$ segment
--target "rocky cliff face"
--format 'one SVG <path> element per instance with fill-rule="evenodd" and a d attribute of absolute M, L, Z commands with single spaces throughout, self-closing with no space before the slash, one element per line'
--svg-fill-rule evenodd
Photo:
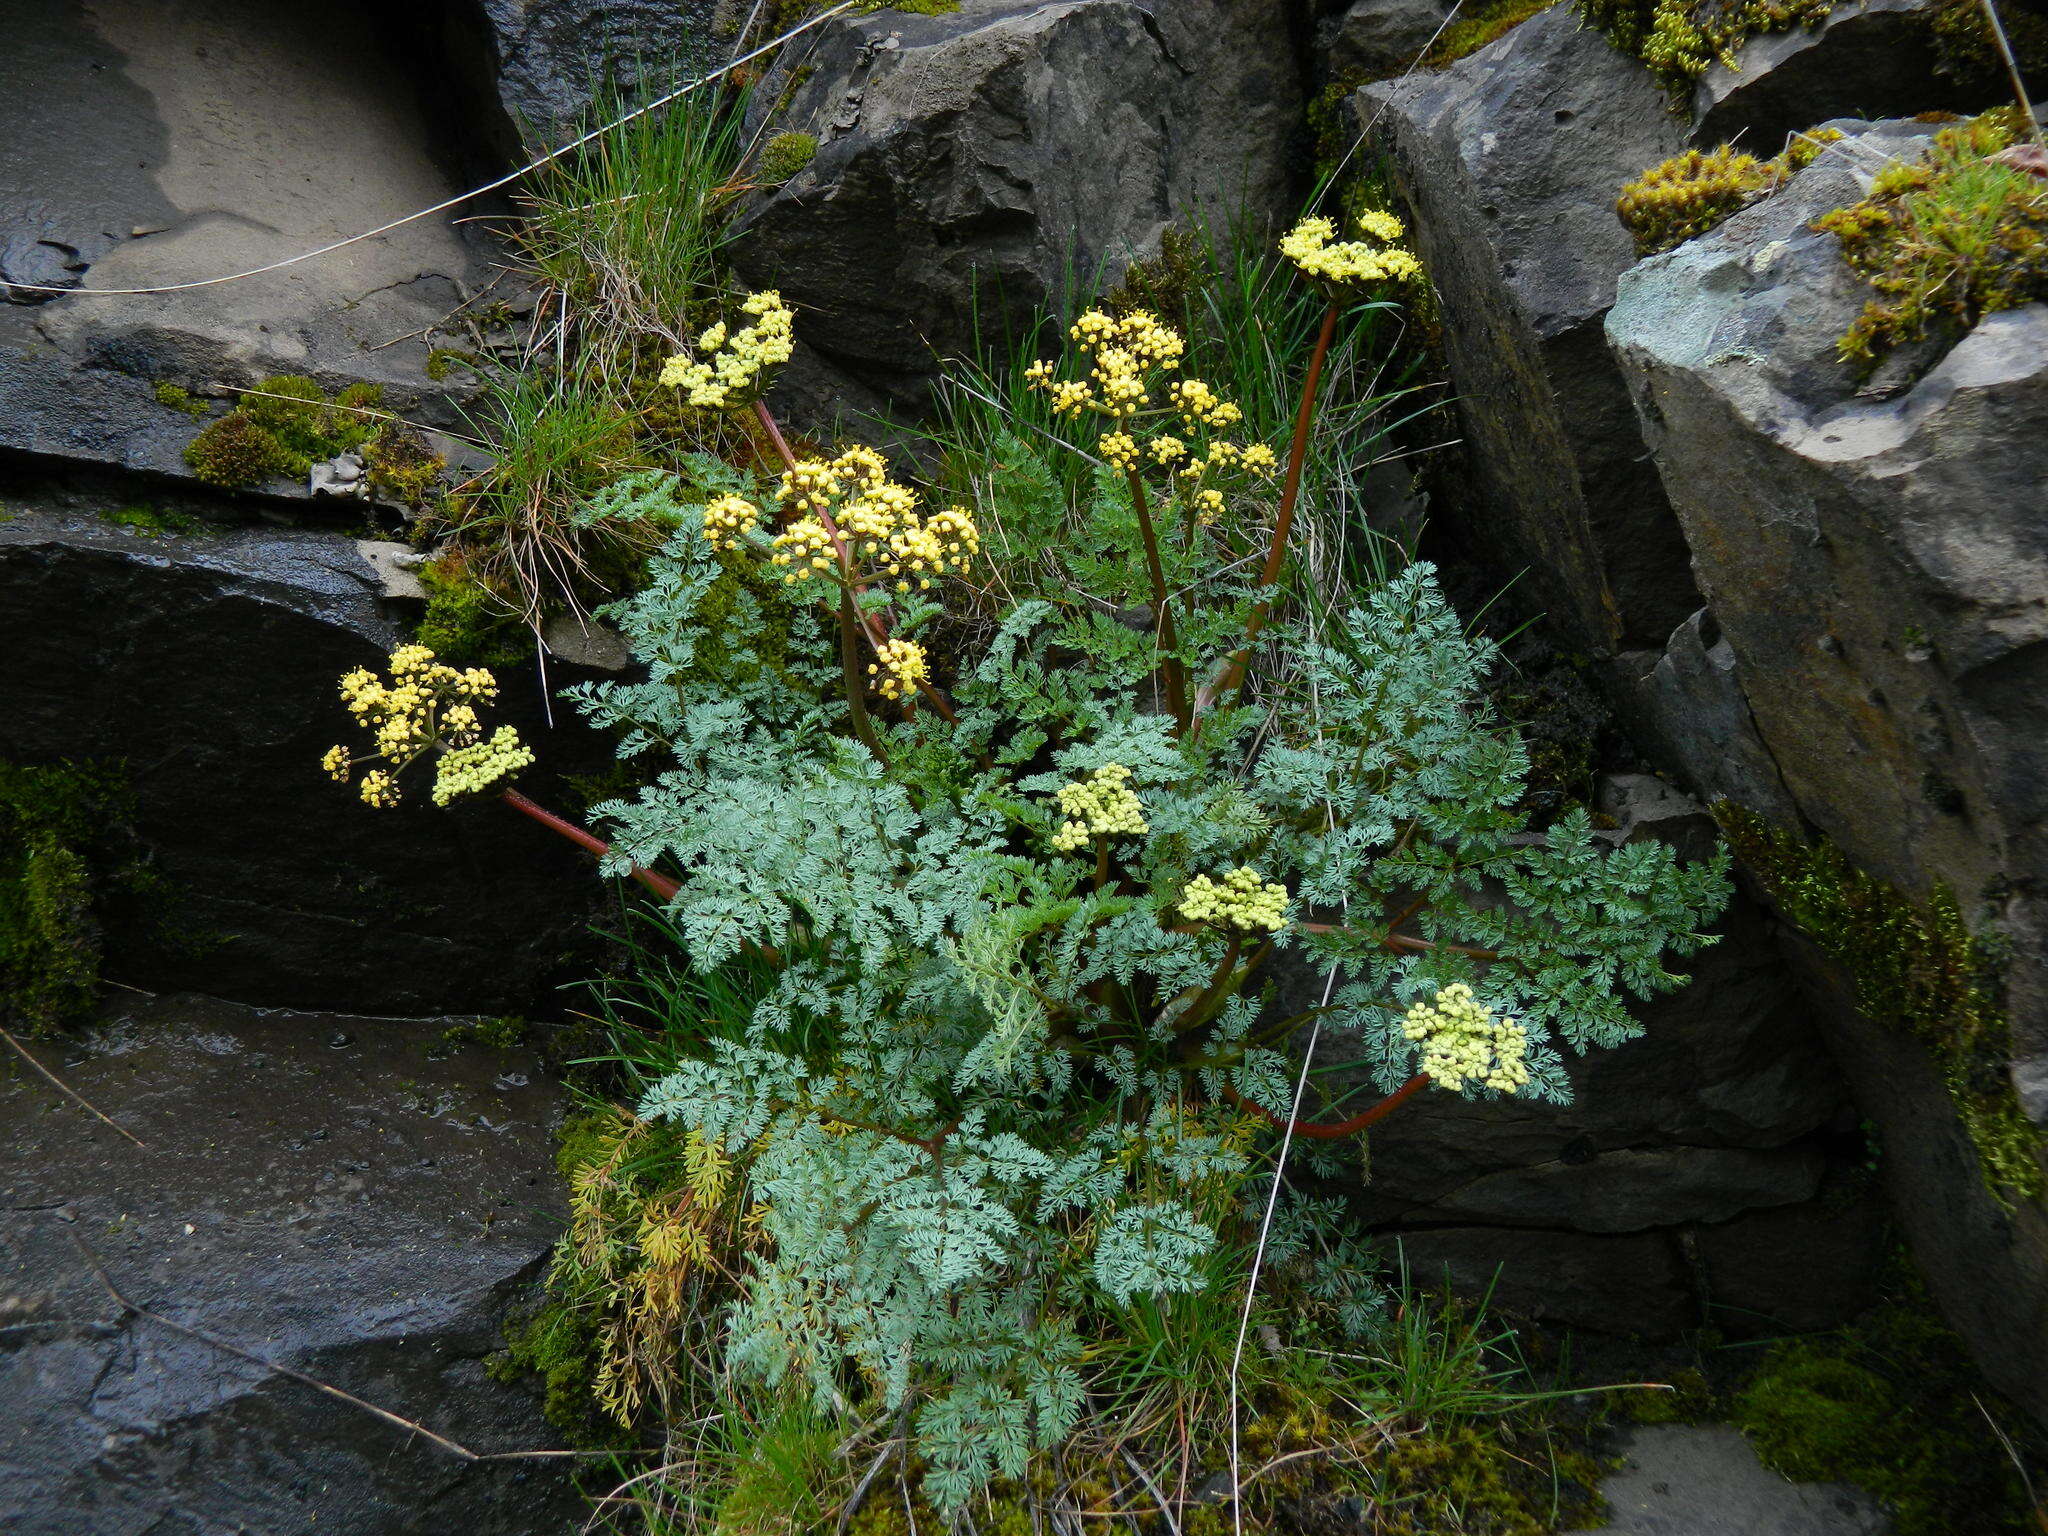
<path fill-rule="evenodd" d="M 422 330 L 487 291 L 519 317 L 478 226 L 436 217 L 276 274 L 135 300 L 68 298 L 20 286 L 158 287 L 272 261 L 442 200 L 527 138 L 558 141 L 606 74 L 668 79 L 729 54 L 744 9 L 697 0 L 453 0 L 429 7 L 17 2 L 0 79 L 0 541 L 0 757 L 34 762 L 120 750 L 133 769 L 138 834 L 175 890 L 189 948 L 112 935 L 111 975 L 136 986 L 362 1014 L 521 1007 L 539 994 L 588 919 L 586 865 L 488 805 L 455 816 L 360 813 L 317 774 L 331 676 L 389 644 L 413 613 L 402 568 L 358 525 L 362 507 L 280 479 L 233 498 L 196 483 L 182 455 L 196 422 L 157 398 L 166 383 L 211 402 L 277 371 L 379 386 L 406 415 L 459 430 L 461 396 L 430 376 Z M 1466 442 L 1458 485 L 1431 510 L 1455 548 L 1528 578 L 1667 774 L 1837 846 L 1913 899 L 1953 890 L 1970 924 L 2007 935 L 2011 1058 L 1979 1063 L 2048 1124 L 2048 1005 L 2042 998 L 2043 613 L 2048 591 L 2048 310 L 2003 313 L 1888 395 L 1862 393 L 1831 351 L 1863 290 L 1810 220 L 1926 134 L 1925 124 L 1864 124 L 1784 189 L 1701 239 L 1643 262 L 1611 212 L 1618 185 L 1675 150 L 1741 133 L 1761 152 L 1828 116 L 1978 105 L 1916 50 L 1919 0 L 1869 0 L 1809 29 L 1753 39 L 1677 113 L 1643 68 L 1556 6 L 1450 69 L 1364 87 L 1349 108 L 1406 201 L 1441 299 L 1442 343 Z M 170 1001 L 126 1012 L 80 1046 L 71 1072 L 170 1159 L 144 1190 L 120 1149 L 15 1084 L 4 1299 L 24 1321 L 0 1404 L 54 1447 L 12 1506 L 92 1531 L 319 1520 L 319 1530 L 536 1529 L 555 1485 L 442 1462 L 102 1302 L 62 1213 L 136 1222 L 98 1252 L 137 1303 L 223 1337 L 274 1339 L 276 1357 L 492 1451 L 546 1443 L 527 1406 L 477 1379 L 495 1305 L 545 1248 L 546 1118 L 535 1086 L 415 1073 L 449 1108 L 411 1118 L 411 1087 L 361 1055 L 433 1030 Z M 1880 1214 L 1844 1151 L 1859 1117 L 1879 1127 L 1882 1181 L 1940 1300 L 2003 1387 L 2048 1412 L 2048 1234 L 2036 1205 L 1993 1197 L 1938 1061 L 1859 1009 L 1848 978 L 1747 904 L 1641 1042 L 1587 1067 L 1572 1111 L 1441 1103 L 1388 1122 L 1357 1197 L 1399 1237 L 1411 1261 L 1559 1321 L 1653 1333 L 1745 1316 L 1822 1327 L 1855 1310 L 1878 1254 Z M 1272 0 L 966 0 L 956 13 L 841 16 L 760 82 L 758 128 L 813 138 L 815 156 L 746 205 L 735 250 L 744 275 L 799 304 L 812 403 L 920 401 L 934 356 L 997 334 L 1079 274 L 1113 274 L 1197 211 L 1285 215 L 1303 188 L 1299 130 L 1311 81 L 1412 57 L 1448 19 L 1434 0 L 1298 8 Z M 1647 778 L 1613 785 L 1614 836 L 1701 837 L 1699 806 Z M 137 500 L 176 502 L 214 530 L 151 537 L 98 515 Z M 513 720 L 539 734 L 569 661 L 507 681 Z M 269 1120 L 219 1118 L 261 1069 Z M 286 1469 L 220 1479 L 235 1446 Z M 582 768 L 566 728 L 547 759 Z M 297 1234 L 257 1255 L 256 1227 Z"/>

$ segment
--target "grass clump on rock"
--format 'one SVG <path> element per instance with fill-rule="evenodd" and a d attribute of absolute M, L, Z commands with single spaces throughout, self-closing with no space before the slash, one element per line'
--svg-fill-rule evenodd
<path fill-rule="evenodd" d="M 1878 292 L 1839 342 L 1841 358 L 1869 372 L 1894 348 L 1923 339 L 1957 340 L 1986 315 L 2048 299 L 2048 179 L 2000 156 L 2026 141 L 2025 125 L 2017 108 L 2003 107 L 1939 131 L 1923 160 L 1894 160 L 1879 172 L 1864 200 L 1824 215 L 1815 226 L 1838 237 L 1844 257 Z"/>

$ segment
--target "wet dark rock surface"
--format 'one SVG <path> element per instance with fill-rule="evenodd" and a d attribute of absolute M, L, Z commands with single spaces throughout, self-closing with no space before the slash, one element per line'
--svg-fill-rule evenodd
<path fill-rule="evenodd" d="M 141 1536 L 144 1532 L 310 1531 L 352 1536 L 530 1533 L 555 1529 L 577 1509 L 559 1461 L 468 1463 L 363 1411 L 118 1307 L 91 1272 L 95 1260 L 133 1304 L 355 1394 L 482 1454 L 557 1446 L 530 1396 L 484 1374 L 507 1296 L 538 1274 L 561 1219 L 549 1139 L 558 1096 L 529 1052 L 474 1051 L 435 1062 L 426 1051 L 451 1020 L 405 1021 L 257 1010 L 187 995 L 121 1001 L 84 1037 L 41 1054 L 76 1090 L 146 1144 L 139 1149 L 81 1111 L 14 1059 L 0 1078 L 0 1528 L 22 1536 Z"/>
<path fill-rule="evenodd" d="M 580 952 L 604 888 L 587 856 L 492 800 L 438 811 L 418 786 L 396 811 L 372 811 L 321 772 L 319 755 L 355 730 L 334 689 L 343 670 L 376 665 L 402 634 L 378 576 L 352 538 L 314 530 L 263 527 L 151 539 L 80 514 L 22 511 L 0 525 L 0 756 L 26 764 L 63 759 L 120 760 L 135 795 L 135 833 L 161 879 L 149 930 L 109 935 L 111 975 L 149 988 L 193 988 L 261 1003 L 398 1011 L 528 1010 L 564 961 Z M 521 780 L 541 800 L 561 803 L 560 774 L 598 770 L 610 757 L 604 743 L 558 700 L 551 732 L 538 678 L 506 672 L 495 718 L 518 726 L 542 762 Z M 548 679 L 555 688 L 593 673 L 553 665 Z"/>
<path fill-rule="evenodd" d="M 1725 1424 L 1645 1426 L 1630 1430 L 1622 1443 L 1623 1468 L 1601 1486 L 1609 1508 L 1601 1536 L 1887 1536 L 1893 1527 L 1875 1500 L 1862 1490 L 1843 1484 L 1794 1484 L 1763 1466 L 1738 1431 Z"/>

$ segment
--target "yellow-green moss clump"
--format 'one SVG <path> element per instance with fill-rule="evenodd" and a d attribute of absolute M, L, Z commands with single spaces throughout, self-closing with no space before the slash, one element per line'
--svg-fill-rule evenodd
<path fill-rule="evenodd" d="M 366 445 L 388 418 L 381 410 L 381 386 L 367 383 L 350 384 L 331 398 L 316 380 L 298 374 L 267 377 L 245 395 L 237 408 L 205 427 L 184 451 L 184 460 L 199 479 L 224 488 L 242 488 L 275 479 L 306 475 L 313 463 Z"/>
<path fill-rule="evenodd" d="M 1711 151 L 1690 150 L 1659 164 L 1622 188 L 1616 206 L 1617 216 L 1635 237 L 1637 254 L 1645 256 L 1670 249 L 1711 229 L 1777 188 L 1816 157 L 1828 143 L 1843 137 L 1838 130 L 1827 129 L 1800 136 L 1780 155 L 1764 161 L 1726 145 Z"/>
<path fill-rule="evenodd" d="M 1725 801 L 1716 812 L 1735 852 L 1763 884 L 1783 914 L 1849 975 L 1865 1015 L 1910 1035 L 1931 1054 L 1976 1150 L 1985 1183 L 2002 1200 L 2038 1198 L 2044 1191 L 2040 1138 L 2019 1105 L 2009 1074 L 2010 1030 L 1999 997 L 2000 944 L 1971 935 L 1952 894 L 1937 887 L 1924 911 L 1892 887 L 1855 867 L 1839 850 L 1826 843 L 1812 845 Z"/>
<path fill-rule="evenodd" d="M 1924 160 L 1894 160 L 1879 172 L 1864 200 L 1822 216 L 1815 227 L 1836 235 L 1845 258 L 1878 292 L 1839 342 L 1840 356 L 1868 372 L 1898 345 L 1930 337 L 1952 343 L 1988 314 L 2048 299 L 2048 181 L 1992 157 L 2021 141 L 2023 125 L 2017 108 L 2000 108 L 1937 132 Z"/>
<path fill-rule="evenodd" d="M 1445 68 L 1496 40 L 1525 21 L 1554 4 L 1556 0 L 1492 0 L 1486 4 L 1461 12 L 1440 34 L 1421 57 L 1420 67 L 1431 69 Z"/>
<path fill-rule="evenodd" d="M 756 166 L 756 178 L 762 186 L 780 187 L 809 165 L 816 155 L 818 144 L 815 136 L 807 133 L 790 132 L 777 135 L 769 140 L 763 148 Z"/>
<path fill-rule="evenodd" d="M 207 407 L 204 402 L 176 383 L 165 381 L 154 385 L 152 393 L 158 403 L 170 409 L 195 417 L 205 415 Z"/>
<path fill-rule="evenodd" d="M 1938 70 L 1945 75 L 1977 89 L 2006 93 L 2008 77 L 2006 67 L 1985 13 L 1984 0 L 1935 0 L 1927 14 Z M 2048 15 L 2016 4 L 2000 6 L 2000 18 L 2022 74 L 2030 77 L 2048 74 Z"/>
<path fill-rule="evenodd" d="M 1717 60 L 1734 69 L 1736 49 L 1751 36 L 1819 25 L 1830 12 L 1833 0 L 1574 0 L 1583 17 L 1622 51 L 1640 59 L 1675 97 L 1684 100 L 1696 82 Z"/>
<path fill-rule="evenodd" d="M 417 509 L 426 505 L 440 489 L 444 461 L 430 449 L 422 432 L 405 422 L 387 420 L 360 448 L 373 497 Z"/>

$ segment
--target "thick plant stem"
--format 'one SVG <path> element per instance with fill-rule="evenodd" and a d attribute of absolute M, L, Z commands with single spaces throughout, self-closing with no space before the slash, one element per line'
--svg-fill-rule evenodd
<path fill-rule="evenodd" d="M 612 846 L 580 827 L 548 810 L 515 789 L 505 789 L 499 796 L 503 802 L 578 846 L 601 857 L 613 853 Z M 664 900 L 671 900 L 681 891 L 678 882 L 636 864 L 630 871 L 631 877 Z"/>
<path fill-rule="evenodd" d="M 1326 308 L 1304 381 L 1290 447 L 1280 503 L 1269 548 L 1257 583 L 1260 588 L 1271 588 L 1279 578 L 1298 503 L 1308 441 L 1323 372 L 1341 310 L 1334 302 Z M 1269 618 L 1273 602 L 1269 597 L 1255 609 L 1248 623 L 1246 640 L 1202 687 L 1195 701 L 1194 714 L 1199 719 L 1226 693 L 1241 687 L 1250 656 L 1252 642 Z"/>
<path fill-rule="evenodd" d="M 1157 639 L 1164 653 L 1163 667 L 1169 708 L 1181 733 L 1186 732 L 1191 722 L 1186 693 L 1185 674 L 1177 654 L 1179 643 L 1154 525 L 1141 480 L 1135 470 L 1130 470 L 1127 477 L 1145 548 L 1153 594 Z"/>
<path fill-rule="evenodd" d="M 1389 1095 L 1359 1114 L 1341 1122 L 1319 1123 L 1286 1120 L 1248 1099 L 1226 1084 L 1223 1088 L 1224 1097 L 1235 1106 L 1259 1115 L 1278 1128 L 1291 1129 L 1293 1135 L 1312 1139 L 1339 1140 L 1358 1134 L 1399 1107 L 1430 1082 L 1428 1074 L 1418 1073 Z"/>
<path fill-rule="evenodd" d="M 841 583 L 838 614 L 839 646 L 844 686 L 852 727 L 857 738 L 881 765 L 887 767 L 888 759 L 876 734 L 865 703 L 865 680 L 860 671 L 858 646 L 855 637 L 859 624 L 850 579 Z"/>
<path fill-rule="evenodd" d="M 754 413 L 784 465 L 794 478 L 797 466 L 792 452 L 772 415 L 762 401 L 756 401 L 753 406 Z M 830 515 L 821 506 L 814 510 L 833 545 L 842 570 L 850 581 L 852 566 L 851 555 Z M 920 679 L 917 685 L 920 693 L 948 723 L 957 723 L 957 717 L 949 702 L 928 680 Z M 871 645 L 879 651 L 881 643 L 888 638 L 888 630 L 878 614 L 861 615 L 859 622 Z M 863 742 L 880 755 L 868 736 L 862 736 Z M 856 583 L 853 588 L 856 595 L 865 590 Z"/>

